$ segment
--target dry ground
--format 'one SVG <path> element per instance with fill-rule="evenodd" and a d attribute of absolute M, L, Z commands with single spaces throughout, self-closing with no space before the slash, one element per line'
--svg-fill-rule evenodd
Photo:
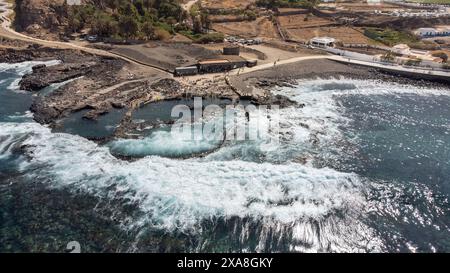
<path fill-rule="evenodd" d="M 237 36 L 245 38 L 252 38 L 256 37 L 274 39 L 280 38 L 275 26 L 273 24 L 267 17 L 261 17 L 254 21 L 235 22 L 223 23 L 214 23 L 212 28 L 216 31 L 223 33 L 227 35 Z"/>
<path fill-rule="evenodd" d="M 315 37 L 325 36 L 334 38 L 346 44 L 368 44 L 372 41 L 368 38 L 361 32 L 354 28 L 348 27 L 318 27 L 316 28 L 287 29 L 288 34 L 294 39 L 306 42 Z"/>
<path fill-rule="evenodd" d="M 257 1 L 255 0 L 202 0 L 202 6 L 206 8 L 215 9 L 225 9 L 229 8 L 238 9 L 243 9 L 247 7 L 249 5 L 253 4 Z"/>
<path fill-rule="evenodd" d="M 356 43 L 360 44 L 369 43 L 370 39 L 366 37 L 360 29 L 337 25 L 336 22 L 331 19 L 305 14 L 281 16 L 280 15 L 279 20 L 281 26 L 288 35 L 294 40 L 306 42 L 315 37 L 322 36 L 332 37 L 341 41 L 344 43 Z"/>
<path fill-rule="evenodd" d="M 325 26 L 330 25 L 336 23 L 333 21 L 328 19 L 306 14 L 300 14 L 298 15 L 280 16 L 279 21 L 281 25 L 284 29 L 299 28 L 305 28 L 314 27 Z"/>
<path fill-rule="evenodd" d="M 146 44 L 138 45 L 126 45 L 114 46 L 112 52 L 120 54 L 147 64 L 161 68 L 165 70 L 173 71 L 175 67 L 195 64 L 200 59 L 209 58 L 213 58 L 217 56 L 217 53 L 199 46 L 190 44 L 178 43 L 151 42 Z"/>

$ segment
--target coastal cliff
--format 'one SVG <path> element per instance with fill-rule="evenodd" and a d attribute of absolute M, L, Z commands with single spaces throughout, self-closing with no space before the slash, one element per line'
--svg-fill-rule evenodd
<path fill-rule="evenodd" d="M 36 37 L 45 38 L 51 38 L 56 35 L 57 32 L 62 29 L 67 22 L 67 8 L 65 4 L 65 0 L 16 0 L 15 11 L 16 17 L 15 15 L 14 25 L 18 31 L 23 31 Z"/>

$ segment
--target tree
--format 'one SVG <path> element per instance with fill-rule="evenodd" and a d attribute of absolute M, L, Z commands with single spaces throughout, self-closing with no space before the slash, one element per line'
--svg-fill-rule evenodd
<path fill-rule="evenodd" d="M 171 17 L 178 18 L 179 16 L 182 12 L 181 6 L 178 4 L 174 2 L 170 1 L 163 1 L 159 6 L 157 9 L 158 9 L 159 16 L 160 18 L 164 18 Z"/>
<path fill-rule="evenodd" d="M 198 15 L 193 18 L 193 32 L 196 33 L 203 33 L 203 29 L 202 24 L 201 17 L 202 16 Z"/>
<path fill-rule="evenodd" d="M 202 11 L 200 15 L 201 19 L 202 27 L 204 29 L 208 29 L 206 30 L 210 29 L 211 25 L 211 21 L 209 17 L 209 14 L 207 12 L 203 11 Z"/>
<path fill-rule="evenodd" d="M 155 5 L 155 0 L 143 0 L 143 2 L 144 6 L 148 13 L 150 10 L 150 9 L 154 7 Z"/>
<path fill-rule="evenodd" d="M 141 27 L 141 31 L 145 36 L 148 40 L 154 39 L 155 35 L 155 27 L 154 27 L 152 22 L 148 21 L 145 21 Z"/>
<path fill-rule="evenodd" d="M 79 32 L 82 28 L 82 24 L 78 18 L 74 16 L 73 17 L 69 17 L 67 28 L 68 31 L 72 33 Z"/>
<path fill-rule="evenodd" d="M 126 3 L 122 5 L 119 10 L 119 13 L 122 15 L 129 17 L 139 18 L 139 13 L 137 9 L 133 3 L 129 2 L 124 2 Z"/>
<path fill-rule="evenodd" d="M 117 12 L 120 6 L 120 0 L 109 0 L 107 6 L 113 10 L 115 12 Z"/>
<path fill-rule="evenodd" d="M 137 34 L 139 30 L 139 24 L 136 18 L 135 17 L 127 16 L 121 16 L 119 20 L 119 24 L 120 35 L 123 37 L 129 38 L 136 37 Z"/>
<path fill-rule="evenodd" d="M 305 7 L 311 10 L 315 9 L 316 8 L 317 8 L 320 3 L 320 0 L 305 0 Z"/>
<path fill-rule="evenodd" d="M 145 5 L 143 1 L 144 0 L 136 0 L 134 3 L 134 5 L 140 16 L 145 16 L 145 15 L 147 11 L 145 7 Z"/>
<path fill-rule="evenodd" d="M 106 37 L 115 36 L 119 31 L 118 23 L 108 14 L 107 13 L 99 12 L 99 14 L 98 12 L 93 20 L 91 31 L 91 32 L 96 34 L 100 36 Z"/>

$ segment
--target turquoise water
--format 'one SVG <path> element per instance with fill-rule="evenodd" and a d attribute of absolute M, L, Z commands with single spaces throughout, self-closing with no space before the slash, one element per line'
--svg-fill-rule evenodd
<path fill-rule="evenodd" d="M 144 142 L 129 142 L 119 147 L 124 151 L 146 151 L 145 156 L 132 162 L 120 160 L 112 155 L 110 144 L 101 146 L 76 134 L 58 133 L 34 122 L 28 110 L 33 95 L 17 90 L 14 81 L 32 66 L 24 63 L 20 69 L 4 63 L 0 70 L 0 190 L 0 251 L 64 251 L 68 241 L 80 241 L 82 251 L 103 252 L 146 251 L 159 252 L 206 251 L 359 252 L 450 252 L 450 109 L 450 89 L 423 88 L 386 82 L 355 80 L 345 78 L 329 80 L 301 80 L 294 88 L 282 88 L 274 91 L 306 104 L 303 108 L 292 107 L 280 110 L 280 143 L 276 145 L 262 141 L 228 141 L 203 158 L 173 159 L 171 147 L 176 150 L 197 151 L 206 147 L 203 141 L 180 146 L 178 140 L 164 135 L 164 130 L 157 131 L 159 135 L 148 135 Z M 136 114 L 135 119 L 150 119 L 151 112 Z M 69 124 L 67 133 L 76 126 Z M 88 125 L 78 130 L 90 130 Z"/>

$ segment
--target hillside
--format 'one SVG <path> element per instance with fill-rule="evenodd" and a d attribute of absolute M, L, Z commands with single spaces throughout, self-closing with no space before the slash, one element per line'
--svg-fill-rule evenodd
<path fill-rule="evenodd" d="M 157 1 L 135 0 L 81 0 L 82 5 L 67 5 L 66 0 L 17 0 L 15 9 L 16 15 L 15 26 L 17 30 L 26 32 L 31 35 L 36 37 L 57 39 L 59 36 L 68 35 L 85 31 L 105 37 L 124 38 L 138 38 L 153 39 L 166 37 L 173 33 L 175 25 L 179 26 L 188 15 L 183 11 L 178 0 L 163 0 Z"/>
<path fill-rule="evenodd" d="M 36 37 L 42 37 L 55 36 L 55 33 L 62 29 L 67 22 L 67 11 L 64 7 L 65 0 L 16 0 L 15 13 L 16 13 L 15 20 L 15 27 L 20 31 L 24 31 Z"/>

